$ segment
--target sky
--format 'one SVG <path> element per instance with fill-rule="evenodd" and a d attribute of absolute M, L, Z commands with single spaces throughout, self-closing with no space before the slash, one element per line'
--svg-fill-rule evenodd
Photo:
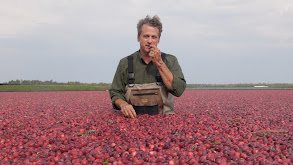
<path fill-rule="evenodd" d="M 58 82 L 78 81 L 88 83 L 111 83 L 120 59 L 131 54 L 139 49 L 136 26 L 139 20 L 148 16 L 158 15 L 163 23 L 163 30 L 158 47 L 163 52 L 177 56 L 178 60 L 188 84 L 220 84 L 243 83 L 293 83 L 293 0 L 287 0 L 159 0 L 34 0 L 0 0 L 0 83 L 7 82 L 11 80 L 52 80 Z"/>

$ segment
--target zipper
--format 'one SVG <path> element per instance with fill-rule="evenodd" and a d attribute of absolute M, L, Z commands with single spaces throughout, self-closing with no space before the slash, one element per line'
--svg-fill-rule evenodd
<path fill-rule="evenodd" d="M 140 96 L 153 95 L 158 95 L 158 93 L 135 93 L 137 94 L 133 94 L 133 96 Z"/>

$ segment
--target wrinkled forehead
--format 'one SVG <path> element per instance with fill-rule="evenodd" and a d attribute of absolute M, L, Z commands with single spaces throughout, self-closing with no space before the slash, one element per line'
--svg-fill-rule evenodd
<path fill-rule="evenodd" d="M 157 35 L 158 37 L 159 33 L 159 29 L 156 27 L 145 24 L 142 26 L 142 34 Z"/>

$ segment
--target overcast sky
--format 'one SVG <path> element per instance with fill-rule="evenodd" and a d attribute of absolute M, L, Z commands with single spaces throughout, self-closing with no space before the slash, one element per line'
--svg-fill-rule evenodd
<path fill-rule="evenodd" d="M 148 15 L 159 15 L 163 24 L 163 30 L 160 42 L 158 46 L 163 52 L 177 56 L 185 76 L 187 83 L 207 83 L 216 84 L 239 83 L 293 83 L 293 0 L 287 0 L 150 0 L 24 0 L 0 0 L 0 83 L 18 79 L 27 80 L 51 80 L 59 82 L 76 81 L 92 83 L 106 82 L 111 83 L 117 66 L 120 59 L 138 50 L 137 33 L 136 27 L 138 20 Z"/>

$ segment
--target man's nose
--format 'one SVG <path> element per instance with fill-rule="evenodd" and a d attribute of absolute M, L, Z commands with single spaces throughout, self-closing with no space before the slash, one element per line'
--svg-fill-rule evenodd
<path fill-rule="evenodd" d="M 148 43 L 152 43 L 152 38 L 150 36 L 147 41 Z"/>

